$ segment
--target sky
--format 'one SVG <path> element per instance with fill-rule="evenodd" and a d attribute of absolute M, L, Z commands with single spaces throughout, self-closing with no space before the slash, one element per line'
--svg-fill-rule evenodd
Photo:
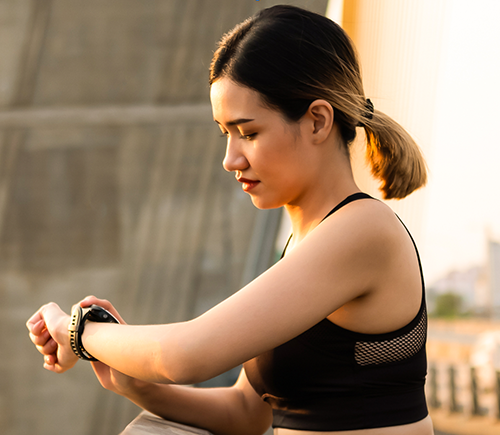
<path fill-rule="evenodd" d="M 500 15 L 500 2 L 493 0 L 481 0 L 472 2 L 465 0 L 455 0 L 448 5 L 444 44 L 438 82 L 432 152 L 428 159 L 430 174 L 430 181 L 427 187 L 423 237 L 423 258 L 428 279 L 438 278 L 454 269 L 464 269 L 485 263 L 487 249 L 486 242 L 489 237 L 500 242 L 500 136 L 498 130 L 500 123 L 500 27 L 497 20 Z"/>

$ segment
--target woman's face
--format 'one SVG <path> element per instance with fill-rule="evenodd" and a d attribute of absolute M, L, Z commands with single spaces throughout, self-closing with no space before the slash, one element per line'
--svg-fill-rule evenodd
<path fill-rule="evenodd" d="M 227 147 L 223 165 L 226 170 L 235 172 L 235 177 L 242 185 L 242 189 L 250 195 L 255 206 L 262 209 L 275 208 L 296 202 L 304 192 L 303 174 L 307 159 L 301 139 L 300 123 L 291 123 L 285 120 L 280 113 L 264 106 L 259 93 L 237 84 L 226 78 L 221 78 L 211 85 L 211 99 L 214 119 L 227 139 Z"/>

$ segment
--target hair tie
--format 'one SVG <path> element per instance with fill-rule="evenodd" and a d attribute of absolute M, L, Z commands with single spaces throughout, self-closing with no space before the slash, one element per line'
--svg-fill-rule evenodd
<path fill-rule="evenodd" d="M 371 120 L 373 117 L 374 110 L 374 106 L 371 100 L 370 99 L 366 99 L 365 106 L 365 111 L 362 116 L 363 119 L 367 119 Z M 365 127 L 365 123 L 363 121 L 359 121 L 357 125 L 359 127 Z"/>

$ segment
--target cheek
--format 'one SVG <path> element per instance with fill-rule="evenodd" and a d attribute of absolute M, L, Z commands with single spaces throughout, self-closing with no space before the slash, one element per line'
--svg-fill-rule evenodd
<path fill-rule="evenodd" d="M 295 143 L 294 138 L 287 134 L 280 134 L 269 137 L 258 145 L 255 153 L 251 157 L 253 161 L 253 166 L 256 171 L 271 173 L 281 178 L 290 176 L 290 173 L 297 171 L 301 164 L 302 158 L 299 154 L 300 147 Z"/>
<path fill-rule="evenodd" d="M 288 148 L 285 148 L 274 154 L 274 159 L 273 159 L 275 163 L 280 169 L 283 173 L 283 175 L 288 174 L 290 175 L 296 173 L 302 167 L 303 163 L 303 158 Z"/>

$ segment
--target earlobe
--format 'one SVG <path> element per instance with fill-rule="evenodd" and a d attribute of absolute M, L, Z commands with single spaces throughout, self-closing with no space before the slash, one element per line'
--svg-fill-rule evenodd
<path fill-rule="evenodd" d="M 334 121 L 334 110 L 330 103 L 324 100 L 316 100 L 309 106 L 308 113 L 311 118 L 313 128 L 312 132 L 315 143 L 320 143 L 328 138 L 333 127 Z"/>

